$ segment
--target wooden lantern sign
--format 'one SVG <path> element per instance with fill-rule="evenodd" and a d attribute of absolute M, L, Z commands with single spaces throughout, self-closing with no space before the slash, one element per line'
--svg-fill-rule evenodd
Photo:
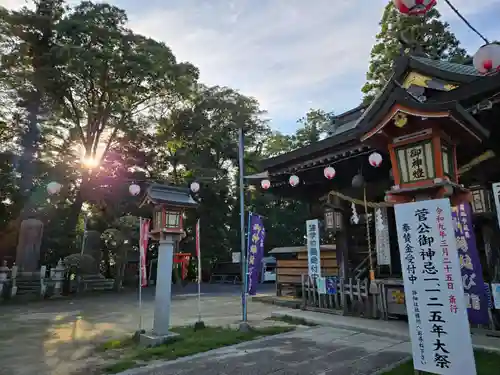
<path fill-rule="evenodd" d="M 153 205 L 153 226 L 150 233 L 153 239 L 159 240 L 165 237 L 165 235 L 179 235 L 184 232 L 183 221 L 183 214 L 186 209 L 196 207 L 198 203 L 191 197 L 190 190 L 186 188 L 167 185 L 153 184 L 148 189 L 142 204 L 148 204 Z"/>
<path fill-rule="evenodd" d="M 422 103 L 410 100 L 403 89 L 398 88 L 391 94 L 395 100 L 391 108 L 372 106 L 371 122 L 361 140 L 379 148 L 386 147 L 390 156 L 395 184 L 387 194 L 386 199 L 396 203 L 408 202 L 423 197 L 431 199 L 449 197 L 456 203 L 470 199 L 469 192 L 460 185 L 458 179 L 456 155 L 458 146 L 466 149 L 485 140 L 490 134 L 468 112 L 456 103 Z"/>

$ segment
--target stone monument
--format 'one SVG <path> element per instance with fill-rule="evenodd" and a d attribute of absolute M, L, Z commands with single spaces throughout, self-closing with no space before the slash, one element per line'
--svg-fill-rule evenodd
<path fill-rule="evenodd" d="M 16 264 L 23 273 L 31 273 L 39 271 L 40 251 L 43 233 L 43 223 L 39 220 L 32 218 L 21 221 L 16 252 Z"/>
<path fill-rule="evenodd" d="M 95 230 L 87 230 L 83 246 L 83 254 L 92 257 L 94 261 L 92 266 L 90 268 L 81 270 L 86 274 L 100 275 L 100 266 L 102 258 L 102 248 L 101 233 Z"/>

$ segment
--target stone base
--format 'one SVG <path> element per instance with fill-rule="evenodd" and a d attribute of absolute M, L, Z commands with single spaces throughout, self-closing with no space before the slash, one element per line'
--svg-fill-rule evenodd
<path fill-rule="evenodd" d="M 179 333 L 169 332 L 165 335 L 158 335 L 152 332 L 146 332 L 139 335 L 139 345 L 143 347 L 155 347 L 163 344 L 178 337 Z"/>
<path fill-rule="evenodd" d="M 251 330 L 251 326 L 245 321 L 243 321 L 239 323 L 239 331 L 245 333 L 249 332 Z"/>

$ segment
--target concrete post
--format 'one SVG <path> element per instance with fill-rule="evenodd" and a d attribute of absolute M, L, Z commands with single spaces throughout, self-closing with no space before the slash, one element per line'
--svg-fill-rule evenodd
<path fill-rule="evenodd" d="M 157 276 L 157 280 L 155 298 L 155 303 L 153 329 L 153 333 L 161 336 L 169 334 L 171 300 L 173 258 L 174 240 L 172 235 L 166 235 L 164 239 L 160 240 L 158 253 Z"/>
<path fill-rule="evenodd" d="M 157 275 L 155 297 L 155 303 L 153 323 L 153 327 L 152 332 L 140 334 L 140 341 L 141 345 L 149 347 L 163 344 L 171 338 L 178 335 L 169 331 L 170 321 L 171 301 L 172 276 L 174 244 L 179 235 L 171 234 L 162 234 L 162 239 L 160 239 L 159 246 L 157 266 Z"/>
<path fill-rule="evenodd" d="M 47 291 L 47 286 L 45 278 L 46 274 L 46 268 L 47 268 L 44 264 L 40 269 L 40 294 L 43 299 L 46 295 Z"/>
<path fill-rule="evenodd" d="M 14 264 L 11 270 L 11 297 L 14 297 L 17 293 L 17 285 L 16 281 L 18 270 L 18 266 Z"/>
<path fill-rule="evenodd" d="M 58 297 L 61 296 L 62 292 L 62 288 L 64 279 L 64 275 L 66 270 L 64 265 L 62 259 L 60 259 L 55 267 L 51 269 L 51 279 L 54 285 L 54 289 L 53 294 L 54 297 Z"/>
<path fill-rule="evenodd" d="M 4 291 L 8 286 L 9 277 L 10 270 L 7 265 L 6 261 L 5 260 L 2 266 L 0 266 L 0 301 L 2 297 L 4 292 Z"/>

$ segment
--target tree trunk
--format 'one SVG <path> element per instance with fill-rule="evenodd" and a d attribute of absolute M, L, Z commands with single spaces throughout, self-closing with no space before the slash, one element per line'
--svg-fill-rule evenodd
<path fill-rule="evenodd" d="M 75 199 L 72 204 L 67 220 L 66 225 L 66 232 L 71 236 L 76 236 L 76 227 L 78 223 L 79 216 L 82 210 L 83 203 L 85 202 L 85 191 L 87 187 L 90 180 L 90 171 L 87 170 L 83 172 L 81 184 L 76 194 Z"/>
<path fill-rule="evenodd" d="M 79 216 L 81 212 L 84 201 L 81 192 L 81 188 L 77 193 L 74 201 L 71 206 L 67 219 L 65 227 L 66 227 L 66 232 L 68 236 L 74 239 L 76 236 L 76 227 L 78 223 Z"/>
<path fill-rule="evenodd" d="M 36 172 L 36 161 L 40 136 L 40 131 L 38 123 L 38 118 L 41 102 L 41 96 L 38 91 L 34 91 L 31 96 L 27 101 L 26 108 L 28 113 L 27 118 L 27 129 L 22 138 L 22 143 L 23 151 L 19 165 L 19 173 L 21 174 L 20 189 L 23 199 L 23 207 L 21 213 L 21 220 L 25 219 L 29 217 L 34 213 L 36 203 L 32 198 L 33 182 Z"/>

